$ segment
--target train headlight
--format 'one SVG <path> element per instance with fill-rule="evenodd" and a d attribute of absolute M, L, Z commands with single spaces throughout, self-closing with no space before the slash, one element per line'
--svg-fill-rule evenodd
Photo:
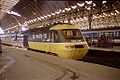
<path fill-rule="evenodd" d="M 75 46 L 73 45 L 66 45 L 65 48 L 75 48 Z"/>

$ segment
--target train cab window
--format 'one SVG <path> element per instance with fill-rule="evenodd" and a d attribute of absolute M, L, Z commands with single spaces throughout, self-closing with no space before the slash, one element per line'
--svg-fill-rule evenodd
<path fill-rule="evenodd" d="M 73 29 L 69 30 L 67 29 L 62 31 L 64 36 L 66 40 L 79 40 L 83 41 L 83 37 L 79 30 L 80 29 Z"/>

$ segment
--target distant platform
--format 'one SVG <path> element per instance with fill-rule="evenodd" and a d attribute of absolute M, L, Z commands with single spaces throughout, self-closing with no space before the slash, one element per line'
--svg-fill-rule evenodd
<path fill-rule="evenodd" d="M 112 48 L 108 48 L 96 47 L 92 47 L 94 46 L 90 47 L 90 50 L 97 50 L 106 51 L 119 52 L 120 52 L 120 46 L 115 46 Z"/>

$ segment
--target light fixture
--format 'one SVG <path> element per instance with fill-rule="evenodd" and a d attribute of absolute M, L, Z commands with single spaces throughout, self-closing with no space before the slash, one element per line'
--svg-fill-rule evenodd
<path fill-rule="evenodd" d="M 86 17 L 82 17 L 86 20 L 88 19 Z"/>
<path fill-rule="evenodd" d="M 51 15 L 49 14 L 46 16 L 51 17 Z"/>
<path fill-rule="evenodd" d="M 115 10 L 115 12 L 117 12 L 119 14 L 118 10 Z"/>
<path fill-rule="evenodd" d="M 87 10 L 91 10 L 90 6 L 89 8 L 88 6 Z"/>
<path fill-rule="evenodd" d="M 91 1 L 84 1 L 88 4 L 91 4 L 93 2 Z"/>
<path fill-rule="evenodd" d="M 39 27 L 43 27 L 42 24 L 41 26 L 37 26 Z"/>
<path fill-rule="evenodd" d="M 62 12 L 61 8 L 59 11 L 60 12 Z"/>
<path fill-rule="evenodd" d="M 110 17 L 110 14 L 107 15 Z"/>
<path fill-rule="evenodd" d="M 77 5 L 73 6 L 71 6 L 72 9 L 76 9 L 77 7 Z"/>
<path fill-rule="evenodd" d="M 93 19 L 97 18 L 94 14 L 93 16 Z"/>
<path fill-rule="evenodd" d="M 106 16 L 108 15 L 106 13 L 102 13 Z"/>
<path fill-rule="evenodd" d="M 41 18 L 39 17 L 36 18 L 39 20 L 41 20 Z"/>
<path fill-rule="evenodd" d="M 68 20 L 64 20 L 64 23 L 68 23 Z"/>
<path fill-rule="evenodd" d="M 81 3 L 77 3 L 78 6 L 82 7 L 86 4 L 85 3 L 79 4 Z"/>
<path fill-rule="evenodd" d="M 113 15 L 115 14 L 111 13 L 109 14 Z"/>
<path fill-rule="evenodd" d="M 55 12 L 56 14 L 60 14 L 60 12 Z"/>
<path fill-rule="evenodd" d="M 62 10 L 63 14 L 65 11 L 66 10 Z"/>
<path fill-rule="evenodd" d="M 22 30 L 22 31 L 26 31 L 27 30 L 23 25 Z"/>
<path fill-rule="evenodd" d="M 93 6 L 96 6 L 95 2 L 94 4 L 93 2 Z"/>
<path fill-rule="evenodd" d="M 70 11 L 72 9 L 70 8 L 65 8 L 65 10 Z"/>
<path fill-rule="evenodd" d="M 76 21 L 79 22 L 79 20 L 80 19 L 76 18 Z"/>
<path fill-rule="evenodd" d="M 73 20 L 70 20 L 70 23 L 73 23 Z"/>
<path fill-rule="evenodd" d="M 41 17 L 41 19 L 44 19 L 44 17 Z"/>
<path fill-rule="evenodd" d="M 21 15 L 16 12 L 12 11 L 7 11 L 8 14 L 10 14 L 21 17 Z"/>
<path fill-rule="evenodd" d="M 47 16 L 44 16 L 44 18 L 47 18 Z"/>
<path fill-rule="evenodd" d="M 106 2 L 107 1 L 103 1 L 102 4 L 105 4 Z"/>
<path fill-rule="evenodd" d="M 102 17 L 102 15 L 99 15 L 99 17 Z"/>
<path fill-rule="evenodd" d="M 53 15 L 55 15 L 55 13 L 50 13 Z"/>

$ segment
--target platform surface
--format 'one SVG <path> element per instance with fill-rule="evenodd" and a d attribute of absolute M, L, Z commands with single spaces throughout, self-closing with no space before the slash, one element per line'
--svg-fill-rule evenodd
<path fill-rule="evenodd" d="M 107 51 L 111 51 L 120 52 L 120 46 L 115 46 L 112 48 L 106 48 L 98 47 L 90 46 L 90 49 L 95 50 L 100 50 Z"/>
<path fill-rule="evenodd" d="M 17 49 L 5 46 L 3 46 L 3 53 L 4 55 L 8 55 L 14 57 L 16 59 L 16 63 L 11 67 L 9 68 L 5 74 L 5 80 L 120 80 L 120 69 L 109 67 L 101 65 L 91 63 L 80 61 L 79 61 L 68 59 L 61 58 L 53 56 L 46 54 L 42 54 L 38 52 L 36 52 L 25 50 Z"/>

